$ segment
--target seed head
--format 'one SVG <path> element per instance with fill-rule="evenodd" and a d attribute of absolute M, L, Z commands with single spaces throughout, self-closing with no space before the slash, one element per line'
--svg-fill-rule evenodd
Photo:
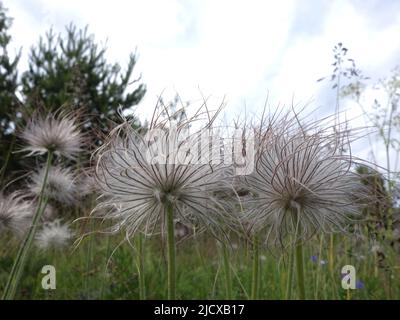
<path fill-rule="evenodd" d="M 68 224 L 62 224 L 60 220 L 54 220 L 56 221 L 46 223 L 38 233 L 36 237 L 36 242 L 37 246 L 41 249 L 48 249 L 53 248 L 58 249 L 62 248 L 66 246 L 73 236 L 73 234 Z"/>
<path fill-rule="evenodd" d="M 174 134 L 169 126 L 153 124 L 150 129 L 158 129 L 165 134 L 158 136 L 157 145 L 159 149 L 154 148 L 154 140 L 147 140 L 131 127 L 128 121 L 115 129 L 106 143 L 99 151 L 96 169 L 96 181 L 102 191 L 101 202 L 97 209 L 109 208 L 103 218 L 115 220 L 114 231 L 125 229 L 127 238 L 139 231 L 148 234 L 152 234 L 157 226 L 161 226 L 161 233 L 164 229 L 165 213 L 168 206 L 172 206 L 176 219 L 182 223 L 207 228 L 213 232 L 221 231 L 229 216 L 226 203 L 217 194 L 228 188 L 229 168 L 221 164 L 200 164 L 196 162 L 196 157 L 187 149 L 188 145 L 176 138 L 186 127 L 178 127 Z M 162 156 L 164 162 L 152 161 Z M 194 146 L 195 138 L 190 140 L 190 146 Z"/>
<path fill-rule="evenodd" d="M 251 221 L 252 231 L 259 232 L 266 229 L 267 239 L 272 235 L 277 242 L 282 243 L 286 235 L 291 235 L 294 241 L 310 237 L 317 232 L 326 232 L 345 231 L 351 221 L 360 216 L 362 208 L 369 196 L 369 192 L 361 182 L 360 177 L 352 168 L 355 159 L 348 155 L 343 155 L 344 143 L 347 133 L 341 133 L 335 132 L 328 135 L 326 131 L 306 132 L 299 128 L 278 135 L 268 140 L 263 141 L 263 146 L 258 151 L 254 173 L 242 179 L 243 187 L 251 191 L 253 196 L 246 201 L 246 220 Z"/>
<path fill-rule="evenodd" d="M 31 201 L 27 201 L 23 195 L 19 192 L 15 192 L 6 196 L 0 192 L 0 234 L 8 230 L 18 237 L 23 236 L 30 226 L 32 222 L 33 211 L 34 209 Z"/>
<path fill-rule="evenodd" d="M 50 114 L 43 116 L 37 115 L 30 119 L 22 132 L 21 137 L 27 144 L 21 151 L 29 152 L 28 156 L 45 154 L 48 152 L 52 152 L 56 155 L 60 155 L 71 159 L 75 159 L 77 155 L 82 151 L 83 138 L 76 120 L 72 115 L 55 114 Z"/>
<path fill-rule="evenodd" d="M 44 190 L 44 194 L 50 199 L 56 201 L 61 204 L 66 205 L 73 205 L 77 200 L 79 196 L 79 190 L 76 184 L 76 177 L 69 168 L 63 168 L 59 166 L 53 166 L 49 168 L 46 185 Z M 30 177 L 29 189 L 32 194 L 39 196 L 42 189 L 45 173 L 45 167 L 41 167 L 38 171 L 32 173 Z"/>

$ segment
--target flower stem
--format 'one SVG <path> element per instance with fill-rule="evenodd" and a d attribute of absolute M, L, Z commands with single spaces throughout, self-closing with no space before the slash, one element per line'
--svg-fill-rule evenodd
<path fill-rule="evenodd" d="M 110 252 L 110 248 L 111 246 L 110 241 L 110 237 L 108 236 L 106 240 L 106 258 L 105 262 L 106 265 L 104 269 L 103 277 L 103 281 L 101 281 L 100 299 L 102 300 L 104 299 L 105 291 L 105 286 L 108 285 L 108 274 L 107 267 L 108 267 L 107 263 Z"/>
<path fill-rule="evenodd" d="M 46 186 L 49 169 L 51 165 L 52 157 L 53 156 L 52 152 L 48 152 L 46 164 L 45 172 L 42 184 L 38 205 L 34 216 L 32 222 L 32 224 L 25 238 L 18 251 L 17 256 L 8 279 L 4 292 L 2 299 L 5 300 L 10 300 L 14 299 L 15 295 L 23 270 L 25 266 L 29 251 L 30 251 L 37 228 L 38 224 L 47 204 L 47 197 L 44 196 L 44 191 Z"/>
<path fill-rule="evenodd" d="M 304 271 L 303 252 L 302 243 L 299 241 L 296 245 L 296 262 L 297 278 L 299 294 L 299 298 L 302 300 L 306 299 L 305 298 L 305 294 L 304 275 Z"/>
<path fill-rule="evenodd" d="M 167 238 L 168 260 L 168 300 L 175 300 L 176 284 L 176 276 L 175 255 L 175 243 L 174 226 L 174 222 L 173 218 L 174 218 L 173 206 L 169 203 L 166 208 L 167 228 Z"/>
<path fill-rule="evenodd" d="M 316 273 L 316 281 L 314 295 L 314 299 L 317 300 L 319 300 L 318 299 L 319 281 L 321 272 L 320 271 L 321 267 L 321 263 L 318 263 Z M 322 257 L 323 244 L 324 240 L 324 234 L 321 234 L 320 238 L 320 242 L 319 247 L 318 257 Z"/>
<path fill-rule="evenodd" d="M 229 252 L 227 246 L 224 244 L 222 244 L 223 258 L 224 269 L 225 277 L 226 297 L 226 299 L 230 300 L 233 299 L 232 290 L 232 282 L 231 269 L 229 259 Z"/>
<path fill-rule="evenodd" d="M 294 256 L 294 250 L 293 246 L 291 246 L 289 255 L 288 272 L 287 281 L 286 296 L 286 300 L 291 300 L 293 281 L 293 274 Z"/>
<path fill-rule="evenodd" d="M 85 275 L 86 273 L 84 289 L 87 299 L 91 299 L 90 295 L 91 293 L 90 276 L 91 278 L 91 269 L 93 257 L 93 253 L 94 241 L 92 233 L 89 237 L 86 255 L 86 268 Z M 94 221 L 90 221 L 89 225 L 90 231 L 89 229 L 90 234 L 94 229 Z"/>
<path fill-rule="evenodd" d="M 253 239 L 253 261 L 252 280 L 252 284 L 251 299 L 254 300 L 258 299 L 259 287 L 259 267 L 260 263 L 259 254 L 259 241 L 258 236 L 255 235 Z"/>
<path fill-rule="evenodd" d="M 139 277 L 139 296 L 140 300 L 144 300 L 146 299 L 145 280 L 144 272 L 144 268 L 143 243 L 143 238 L 144 238 L 143 234 L 139 234 L 137 238 L 137 266 Z"/>
<path fill-rule="evenodd" d="M 333 274 L 334 266 L 334 235 L 332 234 L 330 234 L 329 252 L 329 261 L 328 259 L 329 265 L 329 269 L 331 273 L 332 274 Z"/>

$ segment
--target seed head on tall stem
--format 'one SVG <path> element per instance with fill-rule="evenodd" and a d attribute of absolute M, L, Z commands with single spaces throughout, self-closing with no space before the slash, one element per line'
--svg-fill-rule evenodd
<path fill-rule="evenodd" d="M 28 121 L 20 136 L 27 145 L 20 151 L 24 152 L 28 152 L 28 156 L 37 155 L 42 155 L 52 151 L 57 156 L 63 156 L 70 159 L 76 159 L 77 155 L 84 149 L 82 149 L 84 138 L 80 130 L 79 124 L 76 117 L 70 113 L 60 112 L 54 113 L 48 113 L 44 115 L 38 114 L 34 114 Z"/>
<path fill-rule="evenodd" d="M 222 163 L 214 163 L 210 160 L 206 163 L 198 163 L 196 147 L 200 145 L 204 150 L 210 146 L 198 144 L 201 134 L 197 134 L 202 130 L 184 140 L 180 141 L 178 136 L 184 132 L 191 123 L 198 119 L 193 119 L 175 128 L 170 127 L 171 123 L 154 121 L 149 128 L 158 135 L 155 139 L 148 139 L 139 134 L 128 121 L 120 125 L 113 130 L 105 144 L 99 149 L 97 157 L 96 174 L 97 185 L 103 190 L 98 208 L 109 208 L 104 218 L 116 221 L 114 230 L 125 229 L 128 238 L 139 231 L 149 235 L 155 231 L 155 227 L 161 225 L 164 231 L 166 216 L 166 207 L 171 206 L 174 212 L 174 219 L 179 219 L 182 223 L 191 224 L 196 224 L 214 231 L 221 230 L 222 223 L 227 215 L 226 204 L 216 195 L 228 186 L 227 180 L 230 168 Z M 161 163 L 156 162 L 162 158 Z"/>
<path fill-rule="evenodd" d="M 326 130 L 306 131 L 299 127 L 298 130 L 280 134 L 268 140 L 260 151 L 256 160 L 254 173 L 244 178 L 243 182 L 255 195 L 248 202 L 247 220 L 252 221 L 252 229 L 259 231 L 268 225 L 267 238 L 273 236 L 276 241 L 282 242 L 287 235 L 293 235 L 295 241 L 307 239 L 317 232 L 338 232 L 345 231 L 351 221 L 360 216 L 362 202 L 355 199 L 367 199 L 369 195 L 368 189 L 363 186 L 360 180 L 360 176 L 353 170 L 353 165 L 358 161 L 350 155 L 345 155 L 341 152 L 348 141 L 347 136 L 348 132 L 340 132 L 327 133 Z"/>
<path fill-rule="evenodd" d="M 40 221 L 47 204 L 47 197 L 45 193 L 48 175 L 51 168 L 54 155 L 59 156 L 63 156 L 72 160 L 75 160 L 82 149 L 83 137 L 76 119 L 70 114 L 66 114 L 61 112 L 57 114 L 48 114 L 44 117 L 37 114 L 30 120 L 22 132 L 20 137 L 28 144 L 20 151 L 28 152 L 28 156 L 37 155 L 48 155 L 42 176 L 43 180 L 38 194 L 37 207 L 33 216 L 31 225 L 19 249 L 8 279 L 3 295 L 3 299 L 14 299 L 34 238 Z"/>
<path fill-rule="evenodd" d="M 168 269 L 168 299 L 175 299 L 176 284 L 175 269 L 175 236 L 174 231 L 175 221 L 209 230 L 215 234 L 225 234 L 225 226 L 230 220 L 230 213 L 224 200 L 219 195 L 229 186 L 230 166 L 224 164 L 219 158 L 221 146 L 208 139 L 204 140 L 204 136 L 209 137 L 212 121 L 210 120 L 192 136 L 187 131 L 194 122 L 200 120 L 201 114 L 199 110 L 193 117 L 178 123 L 173 123 L 174 116 L 167 113 L 167 119 L 160 121 L 160 114 L 155 112 L 147 134 L 143 136 L 133 129 L 131 122 L 126 122 L 116 127 L 111 133 L 104 146 L 100 148 L 97 155 L 96 174 L 97 183 L 102 192 L 98 209 L 109 208 L 103 217 L 115 221 L 113 231 L 125 230 L 127 239 L 139 232 L 150 235 L 160 230 L 162 236 L 166 234 Z M 206 153 L 206 161 L 199 159 Z M 211 152 L 217 158 L 209 157 Z M 207 113 L 209 120 L 213 118 Z"/>
<path fill-rule="evenodd" d="M 317 233 L 346 232 L 353 222 L 361 218 L 362 208 L 371 202 L 371 194 L 369 189 L 362 184 L 360 175 L 354 170 L 354 165 L 361 160 L 344 153 L 346 149 L 351 150 L 349 142 L 351 138 L 350 131 L 341 129 L 347 126 L 337 126 L 333 130 L 318 126 L 318 122 L 312 124 L 302 125 L 298 118 L 297 114 L 293 114 L 295 121 L 285 121 L 289 126 L 277 126 L 267 127 L 266 131 L 261 128 L 258 135 L 259 141 L 253 173 L 241 179 L 239 185 L 250 192 L 252 196 L 246 198 L 244 202 L 245 212 L 244 218 L 249 224 L 249 230 L 255 235 L 267 242 L 271 242 L 284 246 L 286 242 L 295 250 L 297 278 L 300 299 L 305 299 L 306 295 L 304 279 L 303 252 L 303 243 Z M 289 273 L 291 278 L 291 269 Z"/>

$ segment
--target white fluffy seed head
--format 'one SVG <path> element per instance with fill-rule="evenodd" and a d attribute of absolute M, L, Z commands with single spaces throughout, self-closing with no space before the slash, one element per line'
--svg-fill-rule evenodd
<path fill-rule="evenodd" d="M 53 166 L 49 168 L 47 179 L 46 186 L 44 190 L 44 194 L 50 199 L 64 205 L 72 205 L 76 203 L 79 197 L 79 190 L 76 184 L 76 177 L 69 168 L 63 168 L 59 166 Z M 30 192 L 35 195 L 39 197 L 41 191 L 44 179 L 45 173 L 45 167 L 41 167 L 38 171 L 32 173 L 30 177 L 29 188 Z"/>
<path fill-rule="evenodd" d="M 70 159 L 75 159 L 80 152 L 82 151 L 83 137 L 76 120 L 73 116 L 60 113 L 58 114 L 49 114 L 45 116 L 37 115 L 30 119 L 21 134 L 21 137 L 27 145 L 21 151 L 28 152 L 28 156 L 45 154 L 50 151 L 57 155 L 61 155 Z"/>
<path fill-rule="evenodd" d="M 229 219 L 227 204 L 216 195 L 230 187 L 228 181 L 230 169 L 222 164 L 197 164 L 194 157 L 189 153 L 184 152 L 184 144 L 176 143 L 176 149 L 169 150 L 171 135 L 170 129 L 163 125 L 158 126 L 154 124 L 149 129 L 159 128 L 167 134 L 158 139 L 158 146 L 162 148 L 168 164 L 153 163 L 148 159 L 153 159 L 159 154 L 160 150 L 154 150 L 149 142 L 136 132 L 129 123 L 124 123 L 114 130 L 105 145 L 98 152 L 96 171 L 97 184 L 102 190 L 101 201 L 98 206 L 98 210 L 109 208 L 103 218 L 115 221 L 114 231 L 124 229 L 128 238 L 139 231 L 148 234 L 154 233 L 158 225 L 163 233 L 165 225 L 165 211 L 167 206 L 171 205 L 174 211 L 175 219 L 185 224 L 195 225 L 208 229 L 215 234 L 224 234 L 224 225 Z M 178 128 L 178 132 L 186 128 Z"/>
<path fill-rule="evenodd" d="M 254 173 L 242 179 L 242 186 L 250 191 L 254 196 L 246 199 L 246 221 L 250 221 L 252 231 L 258 233 L 265 232 L 267 240 L 271 238 L 281 245 L 289 234 L 293 241 L 297 241 L 307 239 L 317 232 L 328 232 L 345 231 L 350 222 L 361 215 L 362 208 L 368 201 L 370 195 L 367 188 L 361 183 L 360 176 L 352 170 L 354 159 L 350 156 L 343 155 L 342 151 L 347 133 L 305 132 L 301 127 L 297 130 L 281 134 L 263 142 L 263 147 L 259 150 L 255 165 Z"/>
<path fill-rule="evenodd" d="M 29 228 L 32 222 L 32 219 L 34 207 L 32 206 L 32 202 L 25 200 L 24 196 L 19 192 L 14 192 L 14 193 L 7 195 L 0 193 L 0 234 L 4 232 L 9 231 L 13 234 L 19 237 L 23 236 Z"/>
<path fill-rule="evenodd" d="M 60 249 L 65 247 L 73 237 L 73 233 L 70 228 L 69 224 L 62 224 L 60 220 L 54 220 L 56 221 L 45 223 L 36 236 L 36 244 L 39 248 L 44 250 L 53 248 L 56 249 Z"/>

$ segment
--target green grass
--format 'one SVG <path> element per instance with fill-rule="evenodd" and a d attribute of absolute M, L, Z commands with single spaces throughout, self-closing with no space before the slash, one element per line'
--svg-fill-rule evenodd
<path fill-rule="evenodd" d="M 139 288 L 135 252 L 127 242 L 119 246 L 122 236 L 111 237 L 94 235 L 85 239 L 75 250 L 67 249 L 59 251 L 45 252 L 34 249 L 29 258 L 16 298 L 21 299 L 139 299 Z M 312 261 L 311 256 L 321 252 L 320 260 L 328 260 L 329 240 L 327 236 L 322 243 L 318 238 L 304 246 L 305 291 L 307 299 L 400 299 L 400 283 L 399 258 L 388 246 L 385 252 L 390 272 L 376 267 L 376 260 L 367 243 L 356 244 L 350 239 L 335 236 L 333 270 L 329 270 L 329 263 L 323 265 Z M 189 239 L 177 245 L 176 270 L 177 285 L 176 290 L 178 299 L 226 299 L 226 287 L 223 263 L 219 248 L 214 239 L 204 234 L 196 239 Z M 286 294 L 289 254 L 273 249 L 260 248 L 261 259 L 259 293 L 260 299 L 284 299 Z M 158 236 L 144 241 L 144 271 L 147 299 L 167 299 L 167 283 L 165 245 Z M 252 273 L 251 247 L 237 242 L 230 254 L 232 273 L 232 293 L 234 299 L 246 299 L 251 295 Z M 17 251 L 17 241 L 3 237 L 0 252 L 0 292 L 3 291 Z M 364 288 L 351 291 L 350 296 L 341 287 L 340 269 L 347 264 L 355 265 L 357 278 L 364 283 Z M 45 290 L 41 288 L 42 277 L 41 270 L 44 265 L 54 265 L 56 269 L 57 290 Z M 296 276 L 294 273 L 292 294 L 292 298 L 297 298 Z"/>

